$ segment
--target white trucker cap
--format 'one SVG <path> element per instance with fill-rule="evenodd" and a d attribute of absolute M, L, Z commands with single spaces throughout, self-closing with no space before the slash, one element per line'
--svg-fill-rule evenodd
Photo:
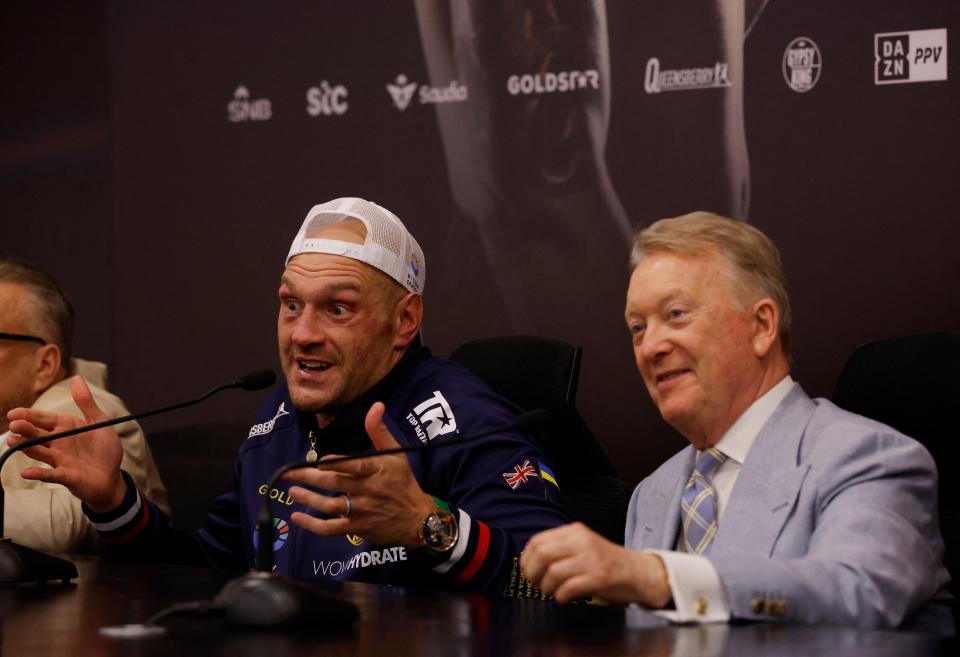
<path fill-rule="evenodd" d="M 422 294 L 425 283 L 425 260 L 420 246 L 396 215 L 375 203 L 354 197 L 345 197 L 317 205 L 310 209 L 291 247 L 286 259 L 287 264 L 294 256 L 304 253 L 319 253 L 343 256 L 363 262 L 385 273 L 411 292 Z M 352 217 L 362 222 L 366 228 L 366 236 L 363 245 L 339 240 L 309 238 L 318 230 Z"/>

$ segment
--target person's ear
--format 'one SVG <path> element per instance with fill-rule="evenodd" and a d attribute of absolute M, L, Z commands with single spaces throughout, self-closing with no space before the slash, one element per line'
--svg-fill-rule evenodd
<path fill-rule="evenodd" d="M 421 295 L 414 293 L 408 293 L 399 301 L 394 315 L 395 327 L 395 339 L 394 346 L 398 349 L 405 349 L 414 340 L 420 329 L 423 318 L 423 303 Z"/>
<path fill-rule="evenodd" d="M 766 357 L 779 340 L 779 330 L 780 312 L 775 302 L 769 298 L 762 298 L 751 307 L 751 316 L 753 329 L 752 344 L 755 355 L 761 359 Z"/>
<path fill-rule="evenodd" d="M 33 393 L 36 398 L 63 377 L 62 357 L 59 345 L 48 343 L 38 348 L 34 356 L 33 363 Z"/>

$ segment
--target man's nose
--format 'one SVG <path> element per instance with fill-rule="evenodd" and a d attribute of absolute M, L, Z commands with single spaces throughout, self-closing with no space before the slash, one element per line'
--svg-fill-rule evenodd
<path fill-rule="evenodd" d="M 298 346 L 302 347 L 324 343 L 327 337 L 324 325 L 320 318 L 313 313 L 303 312 L 296 320 L 291 335 L 292 341 Z"/>
<path fill-rule="evenodd" d="M 668 338 L 667 332 L 664 327 L 656 323 L 649 323 L 645 330 L 642 341 L 638 348 L 638 355 L 643 361 L 652 363 L 658 360 L 668 353 L 672 349 L 672 344 Z"/>

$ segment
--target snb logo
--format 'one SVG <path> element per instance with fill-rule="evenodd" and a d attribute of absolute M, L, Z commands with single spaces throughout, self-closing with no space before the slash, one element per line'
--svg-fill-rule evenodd
<path fill-rule="evenodd" d="M 456 420 L 448 403 L 439 390 L 433 393 L 435 394 L 413 408 L 411 413 L 407 414 L 407 419 L 413 427 L 419 439 L 425 444 L 436 437 L 457 431 Z"/>
<path fill-rule="evenodd" d="M 397 109 L 401 111 L 405 110 L 410 104 L 414 93 L 418 86 L 416 82 L 409 82 L 404 74 L 398 75 L 394 84 L 387 84 L 386 87 Z"/>
<path fill-rule="evenodd" d="M 235 123 L 251 121 L 268 121 L 272 116 L 272 105 L 270 100 L 265 98 L 259 99 L 251 99 L 249 90 L 245 86 L 241 85 L 234 90 L 234 98 L 227 106 L 229 121 Z"/>
<path fill-rule="evenodd" d="M 822 63 L 820 51 L 815 43 L 807 37 L 800 37 L 792 40 L 788 45 L 784 53 L 782 66 L 784 78 L 788 86 L 793 90 L 799 93 L 807 92 L 815 86 L 820 76 Z"/>
<path fill-rule="evenodd" d="M 947 80 L 947 29 L 936 29 L 875 34 L 875 85 Z"/>
<path fill-rule="evenodd" d="M 307 104 L 306 109 L 309 116 L 316 117 L 321 115 L 325 116 L 341 115 L 347 112 L 348 106 L 347 97 L 349 92 L 344 85 L 331 85 L 324 79 L 319 85 L 308 88 L 306 95 Z"/>

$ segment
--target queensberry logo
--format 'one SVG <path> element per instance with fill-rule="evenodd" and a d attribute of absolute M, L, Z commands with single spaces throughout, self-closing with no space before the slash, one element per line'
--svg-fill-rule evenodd
<path fill-rule="evenodd" d="M 252 426 L 248 435 L 248 438 L 269 433 L 272 431 L 277 420 L 281 417 L 289 414 L 289 412 L 285 410 L 285 402 L 282 402 L 278 408 L 275 415 L 271 420 L 261 423 Z"/>

